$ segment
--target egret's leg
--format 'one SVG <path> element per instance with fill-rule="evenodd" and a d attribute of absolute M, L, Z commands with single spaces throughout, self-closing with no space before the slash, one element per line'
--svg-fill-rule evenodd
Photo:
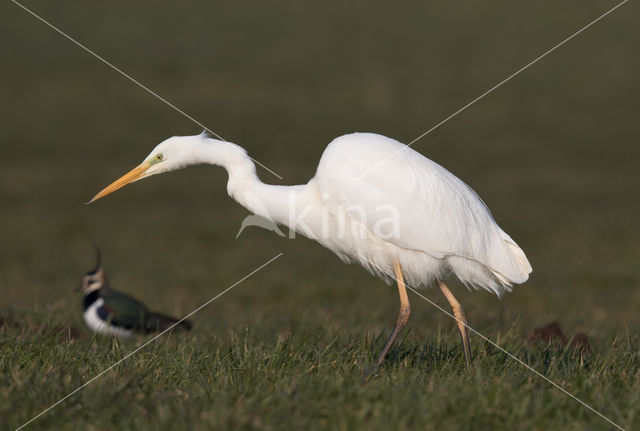
<path fill-rule="evenodd" d="M 410 314 L 410 306 L 401 267 L 398 262 L 394 262 L 394 270 L 397 283 L 400 300 L 400 310 L 396 325 L 384 346 L 378 358 L 375 366 L 367 372 L 365 372 L 365 378 L 378 367 L 382 363 L 399 334 L 409 320 Z"/>
<path fill-rule="evenodd" d="M 466 363 L 468 368 L 471 368 L 472 364 L 472 358 L 468 334 L 467 321 L 464 311 L 460 303 L 456 299 L 445 283 L 439 280 L 438 283 L 440 288 L 452 307 L 461 336 L 465 358 Z"/>

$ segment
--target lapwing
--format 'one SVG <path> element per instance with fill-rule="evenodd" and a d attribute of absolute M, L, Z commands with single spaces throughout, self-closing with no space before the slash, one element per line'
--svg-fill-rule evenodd
<path fill-rule="evenodd" d="M 130 337 L 134 332 L 146 334 L 165 330 L 176 323 L 175 329 L 190 329 L 192 325 L 189 321 L 176 319 L 159 313 L 151 312 L 146 306 L 136 299 L 130 296 L 111 288 L 104 270 L 101 265 L 100 253 L 97 249 L 97 261 L 96 268 L 84 276 L 80 288 L 83 292 L 84 321 L 91 330 L 100 334 L 112 335 L 123 338 Z"/>

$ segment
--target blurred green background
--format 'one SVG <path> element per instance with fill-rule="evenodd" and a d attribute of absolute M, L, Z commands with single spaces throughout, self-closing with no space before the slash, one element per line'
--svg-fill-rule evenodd
<path fill-rule="evenodd" d="M 381 334 L 393 324 L 397 310 L 397 293 L 359 268 L 345 265 L 329 252 L 306 238 L 286 239 L 252 227 L 234 239 L 246 211 L 226 195 L 226 172 L 205 165 L 139 182 L 88 207 L 83 204 L 99 190 L 141 161 L 155 145 L 169 136 L 199 133 L 202 129 L 8 1 L 0 5 L 0 123 L 0 286 L 2 315 L 29 316 L 39 311 L 59 312 L 80 327 L 80 297 L 72 291 L 95 262 L 89 236 L 100 246 L 113 286 L 141 298 L 153 308 L 176 314 L 186 314 L 282 250 L 284 256 L 193 317 L 196 326 L 221 335 L 244 326 L 263 334 L 266 344 L 309 325 L 332 325 L 349 334 Z M 335 136 L 355 131 L 374 131 L 407 143 L 616 4 L 608 1 L 532 2 L 414 2 L 387 4 L 364 2 L 69 2 L 24 1 L 27 6 L 225 138 L 245 147 L 252 156 L 284 177 L 283 182 L 259 168 L 262 180 L 277 184 L 300 184 L 312 177 L 322 151 Z M 630 2 L 415 144 L 414 148 L 452 171 L 479 192 L 500 224 L 526 252 L 534 269 L 530 281 L 500 300 L 484 292 L 472 292 L 453 286 L 473 326 L 491 338 L 513 329 L 524 338 L 535 327 L 558 320 L 568 336 L 584 330 L 595 349 L 606 349 L 618 335 L 638 335 L 640 296 L 639 101 L 638 4 Z M 409 340 L 418 344 L 441 327 L 453 330 L 453 322 L 415 295 Z M 437 291 L 425 293 L 442 307 L 448 305 Z"/>
<path fill-rule="evenodd" d="M 97 191 L 142 160 L 157 143 L 172 135 L 200 133 L 200 128 L 12 4 L 4 4 L 2 14 L 2 74 L 0 186 L 0 281 L 6 307 L 22 309 L 77 302 L 71 290 L 94 261 L 87 234 L 103 248 L 105 266 L 116 286 L 149 298 L 176 313 L 187 312 L 282 250 L 284 258 L 196 317 L 198 321 L 221 320 L 220 311 L 238 308 L 229 317 L 253 326 L 262 320 L 267 307 L 292 306 L 313 313 L 324 307 L 337 321 L 356 312 L 370 329 L 389 323 L 368 313 L 395 314 L 395 293 L 357 268 L 345 266 L 332 254 L 307 239 L 286 240 L 254 228 L 233 240 L 246 211 L 226 196 L 226 173 L 221 169 L 198 167 L 143 181 L 89 207 L 83 204 Z M 612 6 L 611 2 L 542 3 L 509 5 L 422 3 L 384 6 L 353 2 L 317 5 L 285 2 L 260 5 L 253 2 L 172 4 L 136 3 L 95 4 L 26 2 L 47 19 L 227 139 L 245 146 L 251 155 L 284 177 L 283 182 L 261 169 L 263 181 L 284 184 L 304 183 L 312 176 L 323 149 L 332 138 L 352 131 L 374 131 L 408 142 Z M 628 4 L 415 144 L 415 149 L 440 163 L 471 185 L 482 196 L 503 228 L 519 242 L 535 268 L 530 281 L 500 301 L 482 292 L 462 299 L 473 321 L 503 315 L 524 319 L 526 328 L 569 315 L 582 329 L 622 331 L 625 323 L 637 329 L 640 271 L 638 102 L 640 61 L 634 22 L 638 18 L 637 5 Z M 415 326 L 423 314 L 441 316 L 427 304 L 416 305 Z"/>

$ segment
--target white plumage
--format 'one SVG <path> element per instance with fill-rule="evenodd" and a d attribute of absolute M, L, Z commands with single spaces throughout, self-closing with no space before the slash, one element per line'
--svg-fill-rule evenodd
<path fill-rule="evenodd" d="M 205 135 L 170 138 L 158 145 L 141 164 L 97 194 L 92 202 L 134 181 L 153 175 L 200 163 L 207 163 L 224 167 L 230 176 L 227 186 L 228 194 L 254 214 L 287 226 L 294 231 L 314 239 L 346 261 L 355 261 L 387 281 L 397 280 L 401 304 L 401 311 L 395 328 L 378 359 L 379 365 L 409 317 L 410 309 L 404 280 L 412 287 L 424 287 L 436 281 L 453 308 L 462 337 L 467 364 L 471 367 L 471 355 L 464 311 L 442 279 L 451 272 L 469 287 L 483 288 L 500 296 L 514 285 L 527 280 L 531 267 L 523 251 L 496 223 L 487 207 L 473 190 L 446 169 L 398 141 L 373 133 L 354 133 L 336 138 L 325 149 L 314 177 L 307 184 L 294 186 L 277 186 L 264 184 L 256 175 L 255 165 L 244 149 L 232 143 L 212 139 Z"/>
<path fill-rule="evenodd" d="M 328 211 L 344 211 L 356 221 L 359 208 L 364 208 L 366 219 L 360 228 L 367 232 L 366 241 L 359 241 L 350 235 L 351 241 L 327 245 L 343 258 L 356 260 L 374 272 L 381 267 L 388 275 L 393 273 L 391 263 L 395 257 L 401 263 L 405 277 L 410 285 L 418 287 L 427 285 L 450 270 L 466 285 L 485 288 L 500 296 L 505 291 L 510 291 L 512 284 L 526 281 L 531 270 L 530 264 L 520 248 L 496 223 L 487 207 L 473 190 L 443 167 L 397 141 L 380 135 L 368 133 L 355 133 L 337 138 L 324 150 L 315 178 L 308 186 L 317 188 Z M 397 209 L 399 233 L 383 240 L 371 234 L 384 212 L 375 210 L 386 205 Z"/>

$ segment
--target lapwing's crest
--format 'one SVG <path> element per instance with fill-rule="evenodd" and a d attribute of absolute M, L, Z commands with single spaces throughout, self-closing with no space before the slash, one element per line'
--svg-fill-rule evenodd
<path fill-rule="evenodd" d="M 85 323 L 94 332 L 121 337 L 130 337 L 134 332 L 147 333 L 162 331 L 175 324 L 179 319 L 150 311 L 146 306 L 136 299 L 110 287 L 107 277 L 101 264 L 100 252 L 96 248 L 97 260 L 96 267 L 85 275 L 82 280 L 81 289 L 84 295 L 83 302 L 83 315 Z M 189 321 L 185 320 L 176 325 L 174 329 L 190 329 L 192 325 Z"/>

